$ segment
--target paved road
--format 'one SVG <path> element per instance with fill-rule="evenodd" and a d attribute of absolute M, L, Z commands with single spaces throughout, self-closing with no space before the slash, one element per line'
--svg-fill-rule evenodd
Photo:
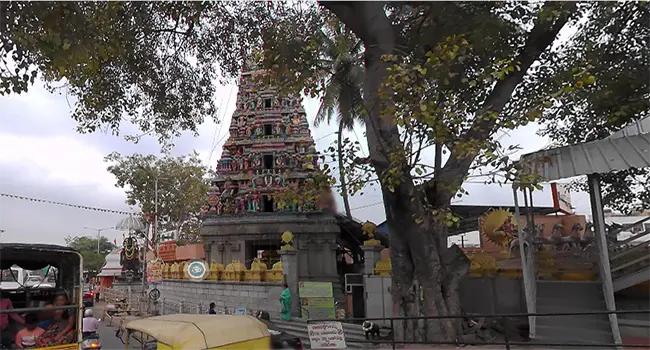
<path fill-rule="evenodd" d="M 98 332 L 100 336 L 103 350 L 110 350 L 125 349 L 125 345 L 121 341 L 121 340 L 114 335 L 117 330 L 116 325 L 110 326 L 102 319 L 100 323 L 100 327 Z M 93 307 L 93 313 L 95 317 L 100 318 L 102 314 L 103 308 L 103 304 L 98 304 Z M 129 349 L 139 349 L 139 344 L 134 344 L 131 341 Z"/>

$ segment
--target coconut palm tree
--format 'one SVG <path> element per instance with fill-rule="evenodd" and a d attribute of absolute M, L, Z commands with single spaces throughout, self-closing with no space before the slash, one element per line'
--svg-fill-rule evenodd
<path fill-rule="evenodd" d="M 331 24 L 322 30 L 322 44 L 325 49 L 324 63 L 325 63 L 330 75 L 321 98 L 321 103 L 314 122 L 315 127 L 324 122 L 331 123 L 335 117 L 338 125 L 338 135 L 337 144 L 339 175 L 346 216 L 352 218 L 344 169 L 343 152 L 343 139 L 342 135 L 344 130 L 353 130 L 356 121 L 363 122 L 364 110 L 361 87 L 363 83 L 364 73 L 361 51 L 361 42 L 350 33 L 337 24 Z"/>

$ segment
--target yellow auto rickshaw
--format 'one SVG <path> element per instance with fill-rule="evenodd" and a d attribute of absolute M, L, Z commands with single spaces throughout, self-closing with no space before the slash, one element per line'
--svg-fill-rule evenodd
<path fill-rule="evenodd" d="M 141 344 L 141 349 L 148 350 L 164 350 L 171 349 L 176 350 L 233 349 L 249 350 L 258 349 L 271 350 L 271 340 L 269 331 L 266 325 L 253 317 L 245 315 L 217 315 L 176 314 L 138 319 L 128 322 L 124 327 L 126 337 L 125 344 L 128 350 L 130 340 L 135 339 Z"/>
<path fill-rule="evenodd" d="M 44 244 L 0 243 L 0 284 L 2 307 L 0 307 L 0 314 L 8 315 L 8 323 L 3 326 L 0 347 L 12 348 L 20 346 L 25 347 L 25 342 L 15 344 L 22 328 L 39 327 L 44 331 L 36 340 L 27 338 L 29 347 L 44 350 L 77 350 L 82 340 L 83 294 L 83 259 L 80 253 L 68 247 Z"/>

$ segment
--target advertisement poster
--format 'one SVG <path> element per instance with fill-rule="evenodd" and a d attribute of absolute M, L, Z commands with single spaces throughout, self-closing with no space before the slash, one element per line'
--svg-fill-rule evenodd
<path fill-rule="evenodd" d="M 157 285 L 162 283 L 162 262 L 158 259 L 152 259 L 147 264 L 147 272 L 146 270 L 147 278 L 147 283 L 150 285 Z"/>
<path fill-rule="evenodd" d="M 301 304 L 302 308 L 301 309 L 302 317 L 310 319 L 336 319 L 335 307 L 335 303 L 334 298 L 301 298 Z"/>
<path fill-rule="evenodd" d="M 333 288 L 331 282 L 299 282 L 299 298 L 333 298 Z"/>

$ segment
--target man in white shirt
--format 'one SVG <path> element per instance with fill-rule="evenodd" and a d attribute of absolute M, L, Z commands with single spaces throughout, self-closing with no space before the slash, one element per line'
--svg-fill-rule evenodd
<path fill-rule="evenodd" d="M 96 333 L 99 327 L 99 321 L 95 318 L 93 317 L 93 313 L 91 309 L 86 309 L 84 313 L 84 316 L 82 325 L 83 337 L 85 337 L 93 333 Z"/>

